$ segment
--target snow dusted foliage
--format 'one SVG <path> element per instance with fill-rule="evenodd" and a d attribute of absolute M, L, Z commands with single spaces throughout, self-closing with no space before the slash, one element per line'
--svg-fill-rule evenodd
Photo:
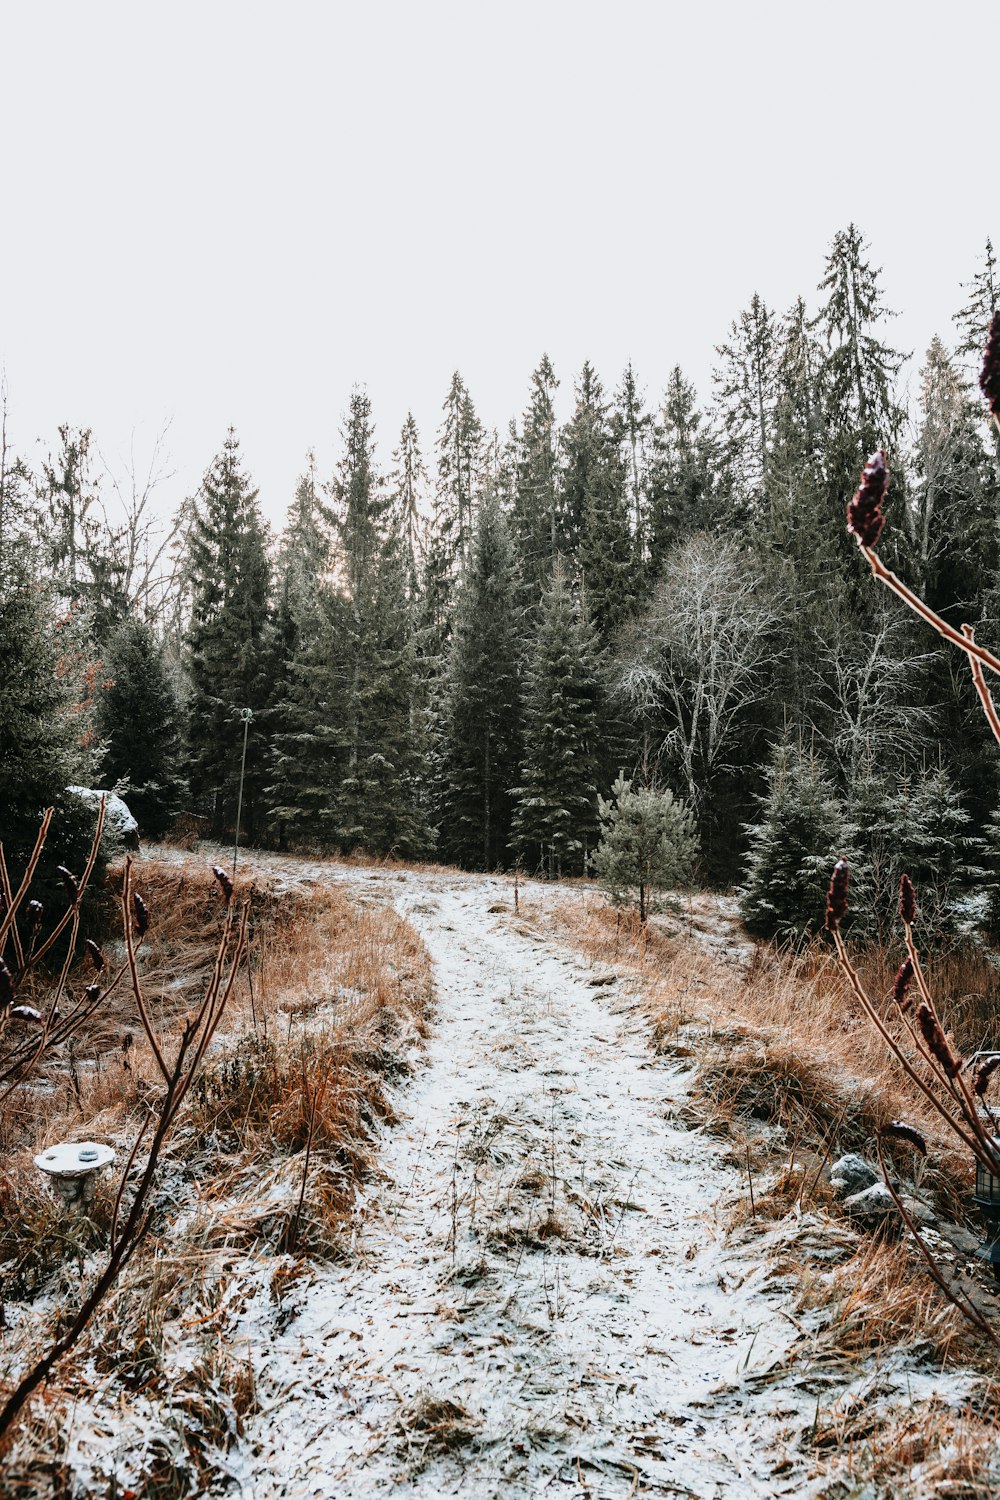
<path fill-rule="evenodd" d="M 559 562 L 543 598 L 539 622 L 526 676 L 524 738 L 525 754 L 520 785 L 515 790 L 514 842 L 527 869 L 543 868 L 552 876 L 582 872 L 597 829 L 598 723 L 598 679 L 594 636 L 578 596 L 569 584 L 563 566 Z"/>
<path fill-rule="evenodd" d="M 593 861 L 596 870 L 615 903 L 630 901 L 636 893 L 641 921 L 646 922 L 650 898 L 656 890 L 687 885 L 693 876 L 697 849 L 693 817 L 686 805 L 669 790 L 650 787 L 634 788 L 631 780 L 619 775 L 612 790 L 613 801 L 600 797 L 601 840 Z"/>
<path fill-rule="evenodd" d="M 822 926 L 830 872 L 836 860 L 847 853 L 848 829 L 841 802 L 817 755 L 788 739 L 778 744 L 767 772 L 767 788 L 761 800 L 761 819 L 749 827 L 750 847 L 746 880 L 741 895 L 741 913 L 749 929 L 762 935 L 788 938 Z"/>

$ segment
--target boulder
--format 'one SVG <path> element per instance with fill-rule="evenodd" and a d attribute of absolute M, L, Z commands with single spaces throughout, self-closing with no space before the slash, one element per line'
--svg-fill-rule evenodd
<path fill-rule="evenodd" d="M 139 831 L 138 824 L 124 800 L 114 793 L 78 786 L 70 786 L 65 789 L 96 809 L 104 796 L 106 804 L 106 828 L 126 849 L 139 850 Z"/>
<path fill-rule="evenodd" d="M 898 1212 L 889 1189 L 881 1182 L 877 1182 L 872 1185 L 843 1199 L 843 1206 L 850 1216 L 864 1223 L 876 1224 L 897 1215 Z"/>
<path fill-rule="evenodd" d="M 845 1199 L 862 1192 L 879 1182 L 879 1173 L 857 1154 L 850 1153 L 842 1157 L 831 1166 L 829 1174 L 830 1184 L 838 1198 Z"/>

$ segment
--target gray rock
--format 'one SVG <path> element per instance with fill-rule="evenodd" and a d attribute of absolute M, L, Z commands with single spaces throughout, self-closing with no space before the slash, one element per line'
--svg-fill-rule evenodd
<path fill-rule="evenodd" d="M 830 1167 L 830 1183 L 838 1198 L 847 1198 L 871 1187 L 879 1181 L 879 1173 L 857 1154 L 850 1153 L 845 1155 Z"/>
<path fill-rule="evenodd" d="M 70 786 L 65 789 L 96 809 L 102 797 L 106 798 L 106 827 L 120 842 L 126 849 L 139 850 L 139 833 L 138 824 L 124 800 L 113 793 L 77 786 Z"/>
<path fill-rule="evenodd" d="M 892 1196 L 883 1182 L 877 1182 L 861 1191 L 855 1193 L 843 1199 L 843 1206 L 852 1217 L 864 1223 L 879 1223 L 898 1214 Z"/>

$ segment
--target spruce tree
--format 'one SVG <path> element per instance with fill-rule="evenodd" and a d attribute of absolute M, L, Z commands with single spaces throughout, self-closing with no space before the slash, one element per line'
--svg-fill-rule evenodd
<path fill-rule="evenodd" d="M 336 797 L 343 768 L 344 743 L 343 612 L 346 606 L 331 580 L 334 516 L 319 494 L 314 456 L 310 452 L 306 472 L 300 477 L 281 538 L 276 567 L 275 600 L 264 643 L 264 657 L 270 686 L 260 726 L 268 748 L 267 824 L 281 848 L 290 841 L 331 849 L 337 845 Z"/>
<path fill-rule="evenodd" d="M 412 412 L 408 412 L 400 436 L 399 443 L 393 455 L 394 467 L 389 480 L 395 513 L 394 520 L 402 543 L 407 572 L 409 598 L 415 599 L 419 591 L 419 581 L 423 566 L 425 522 L 421 510 L 428 479 L 426 466 L 420 449 L 419 434 Z"/>
<path fill-rule="evenodd" d="M 795 938 L 821 928 L 824 918 L 826 892 L 833 866 L 839 858 L 850 855 L 850 829 L 841 799 L 816 754 L 786 738 L 776 746 L 767 773 L 767 788 L 761 799 L 759 820 L 747 828 L 750 846 L 740 904 L 742 918 L 750 930 L 768 937 Z"/>
<path fill-rule="evenodd" d="M 959 341 L 956 352 L 959 357 L 969 357 L 977 374 L 992 319 L 1000 303 L 1000 272 L 990 237 L 986 239 L 982 264 L 964 288 L 968 295 L 967 303 L 955 316 L 954 320 L 958 327 Z"/>
<path fill-rule="evenodd" d="M 572 535 L 576 540 L 576 563 L 584 579 L 586 607 L 598 633 L 606 640 L 626 616 L 637 594 L 637 576 L 630 523 L 626 475 L 609 408 L 599 378 L 588 360 L 576 384 L 576 402 L 573 416 L 561 433 L 564 456 L 564 501 Z"/>
<path fill-rule="evenodd" d="M 165 663 L 163 649 L 149 623 L 133 617 L 123 622 L 112 637 L 104 663 L 108 684 L 100 696 L 97 718 L 98 731 L 106 746 L 101 771 L 102 784 L 109 787 L 123 780 L 128 785 L 123 793 L 143 835 L 155 839 L 167 831 L 183 804 L 185 788 L 180 772 L 182 752 L 179 701 Z"/>
<path fill-rule="evenodd" d="M 529 402 L 524 415 L 518 451 L 512 524 L 525 592 L 525 602 L 530 606 L 537 604 L 556 555 L 566 548 L 569 541 L 562 512 L 557 463 L 557 431 L 554 404 L 554 393 L 559 384 L 548 356 L 544 354 L 531 379 Z"/>
<path fill-rule="evenodd" d="M 66 902 L 56 870 L 61 863 L 79 875 L 94 832 L 93 812 L 65 790 L 72 784 L 91 784 L 95 754 L 80 735 L 83 727 L 73 673 L 67 672 L 48 589 L 33 574 L 21 549 L 11 549 L 0 572 L 0 658 L 3 662 L 3 731 L 0 737 L 0 836 L 10 878 L 16 890 L 32 849 L 44 808 L 54 806 L 56 811 L 33 893 L 49 907 L 62 909 Z"/>
<path fill-rule="evenodd" d="M 472 550 L 462 578 L 455 614 L 442 718 L 440 846 L 447 857 L 471 868 L 492 869 L 509 861 L 513 788 L 517 783 L 521 755 L 520 691 L 519 687 L 520 621 L 514 553 L 508 525 L 494 494 L 486 493 L 480 506 Z"/>
<path fill-rule="evenodd" d="M 98 500 L 98 490 L 93 476 L 91 451 L 92 433 L 89 428 L 77 429 L 64 423 L 58 428 L 59 444 L 57 452 L 49 455 L 43 463 L 38 497 L 43 520 L 47 569 L 59 594 L 76 604 L 83 596 L 86 579 L 83 564 L 87 531 L 93 525 L 93 512 Z"/>
<path fill-rule="evenodd" d="M 704 422 L 693 385 L 685 379 L 678 365 L 671 371 L 662 405 L 652 428 L 652 447 L 648 480 L 650 511 L 649 524 L 649 580 L 655 581 L 671 549 L 696 532 L 715 528 L 713 497 L 717 459 L 714 442 Z"/>
<path fill-rule="evenodd" d="M 361 390 L 353 393 L 343 436 L 345 449 L 334 488 L 339 514 L 340 550 L 343 559 L 347 597 L 344 637 L 346 761 L 337 799 L 342 846 L 412 855 L 426 850 L 428 839 L 417 797 L 418 740 L 412 708 L 415 657 L 411 611 L 407 596 L 408 571 L 404 545 L 376 464 L 370 400 Z"/>
<path fill-rule="evenodd" d="M 824 374 L 827 385 L 828 410 L 839 426 L 854 433 L 857 451 L 865 455 L 875 446 L 889 446 L 900 427 L 900 415 L 893 384 L 905 357 L 880 339 L 879 326 L 892 315 L 886 308 L 879 283 L 880 271 L 866 259 L 867 246 L 859 229 L 852 223 L 834 237 L 819 290 L 827 296 L 814 322 L 824 333 L 827 349 Z"/>
<path fill-rule="evenodd" d="M 8 433 L 7 389 L 4 378 L 0 372 L 0 578 L 8 565 L 12 566 L 15 550 L 23 553 L 33 529 L 31 525 L 30 477 L 26 463 L 15 452 Z"/>
<path fill-rule="evenodd" d="M 202 480 L 188 537 L 188 572 L 191 594 L 191 617 L 186 639 L 190 681 L 187 767 L 194 807 L 207 818 L 212 836 L 220 837 L 235 826 L 244 738 L 241 710 L 261 711 L 267 696 L 264 650 L 269 581 L 265 531 L 254 490 L 244 468 L 235 430 L 230 429 L 224 444 Z M 266 750 L 260 731 L 252 726 L 248 734 L 242 828 L 249 838 L 257 837 L 263 817 Z"/>
<path fill-rule="evenodd" d="M 754 293 L 749 306 L 732 324 L 728 340 L 717 348 L 721 363 L 715 374 L 720 414 L 726 437 L 726 457 L 735 475 L 740 501 L 749 515 L 760 514 L 772 441 L 777 398 L 778 326 L 776 317 L 758 294 Z"/>
<path fill-rule="evenodd" d="M 524 758 L 520 784 L 515 790 L 514 843 L 529 868 L 543 867 L 550 876 L 583 873 L 597 824 L 598 729 L 599 693 L 596 649 L 593 632 L 559 562 L 542 598 L 538 624 L 525 679 L 524 700 Z"/>
<path fill-rule="evenodd" d="M 460 373 L 455 371 L 443 408 L 444 418 L 437 439 L 437 480 L 434 504 L 435 528 L 442 542 L 448 568 L 452 572 L 468 552 L 473 527 L 476 499 L 481 484 L 483 455 L 483 429 L 470 394 Z"/>
<path fill-rule="evenodd" d="M 620 448 L 631 514 L 631 524 L 634 541 L 636 567 L 641 570 L 649 559 L 649 530 L 646 497 L 646 478 L 647 448 L 653 428 L 653 416 L 645 408 L 643 394 L 639 388 L 633 367 L 629 362 L 622 378 L 622 383 L 615 395 L 613 421 Z"/>

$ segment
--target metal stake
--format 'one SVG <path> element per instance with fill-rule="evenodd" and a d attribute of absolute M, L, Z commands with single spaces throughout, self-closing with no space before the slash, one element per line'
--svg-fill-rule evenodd
<path fill-rule="evenodd" d="M 253 718 L 253 711 L 249 708 L 245 708 L 240 711 L 240 715 L 244 723 L 244 733 L 239 790 L 233 865 L 233 876 L 235 879 L 240 833 L 240 829 L 248 735 L 249 725 Z"/>

